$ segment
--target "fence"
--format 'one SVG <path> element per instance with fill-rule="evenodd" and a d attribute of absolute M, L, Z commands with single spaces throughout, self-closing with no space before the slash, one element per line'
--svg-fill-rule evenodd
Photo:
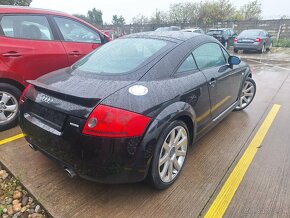
<path fill-rule="evenodd" d="M 180 26 L 182 29 L 196 26 L 200 27 L 206 31 L 211 28 L 232 28 L 238 33 L 246 29 L 263 29 L 270 33 L 274 37 L 272 38 L 281 39 L 290 38 L 290 19 L 278 19 L 274 20 L 268 20 L 246 21 L 228 21 L 216 22 L 211 25 L 201 25 L 183 24 L 175 23 L 158 25 L 156 24 L 150 24 L 140 25 L 134 24 L 121 26 L 107 25 L 103 25 L 101 29 L 106 30 L 110 30 L 118 36 L 126 34 L 135 33 L 139 32 L 152 31 L 162 26 Z"/>

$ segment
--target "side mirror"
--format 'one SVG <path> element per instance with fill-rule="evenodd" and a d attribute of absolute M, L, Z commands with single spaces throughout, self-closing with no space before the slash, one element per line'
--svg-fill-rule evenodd
<path fill-rule="evenodd" d="M 239 65 L 241 62 L 240 58 L 236 56 L 230 56 L 228 60 L 228 62 L 231 66 L 234 65 Z"/>

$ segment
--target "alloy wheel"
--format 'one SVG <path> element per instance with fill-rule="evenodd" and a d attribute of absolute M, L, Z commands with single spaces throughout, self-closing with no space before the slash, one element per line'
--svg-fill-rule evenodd
<path fill-rule="evenodd" d="M 246 80 L 243 86 L 243 87 L 239 100 L 239 105 L 235 108 L 238 110 L 242 109 L 248 106 L 251 102 L 254 96 L 255 92 L 255 87 L 253 83 L 249 81 Z"/>
<path fill-rule="evenodd" d="M 0 91 L 0 124 L 6 124 L 17 116 L 18 106 L 18 102 L 16 98 L 12 95 L 11 94 L 6 92 Z"/>
<path fill-rule="evenodd" d="M 174 180 L 174 179 L 180 172 L 184 163 L 187 151 L 188 143 L 188 134 L 185 128 L 181 126 L 176 127 L 170 131 L 162 145 L 159 158 L 158 168 L 160 179 L 165 183 L 169 183 Z"/>

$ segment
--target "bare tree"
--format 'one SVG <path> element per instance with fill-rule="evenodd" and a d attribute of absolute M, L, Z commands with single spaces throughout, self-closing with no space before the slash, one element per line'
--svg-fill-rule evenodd
<path fill-rule="evenodd" d="M 248 3 L 241 7 L 241 12 L 243 15 L 244 20 L 257 20 L 261 18 L 262 9 L 262 5 L 261 4 L 258 0 L 254 0 L 254 1 Z"/>
<path fill-rule="evenodd" d="M 136 15 L 136 16 L 132 18 L 132 24 L 136 24 L 141 25 L 148 24 L 149 22 L 149 21 L 148 17 L 145 16 L 141 14 L 140 14 Z"/>
<path fill-rule="evenodd" d="M 23 6 L 30 6 L 30 5 L 32 1 L 33 0 L 0 0 L 0 5 L 8 5 Z"/>

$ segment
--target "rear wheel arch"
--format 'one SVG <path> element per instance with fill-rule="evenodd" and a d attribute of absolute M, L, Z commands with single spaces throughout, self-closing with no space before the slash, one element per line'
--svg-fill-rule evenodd
<path fill-rule="evenodd" d="M 178 120 L 183 121 L 186 125 L 188 129 L 190 138 L 190 144 L 191 146 L 193 142 L 196 135 L 196 130 L 195 126 L 196 127 L 195 123 L 191 118 L 191 117 L 187 115 L 183 115 L 179 117 L 175 120 Z"/>
<path fill-rule="evenodd" d="M 188 129 L 190 137 L 190 146 L 195 139 L 196 133 L 196 114 L 192 106 L 185 102 L 175 102 L 162 110 L 152 121 L 145 134 L 143 140 L 150 139 L 147 141 L 143 141 L 143 149 L 146 155 L 145 159 L 149 160 L 148 164 L 151 165 L 151 160 L 155 151 L 157 142 L 167 127 L 171 123 L 178 120 L 183 121 L 186 125 Z"/>

